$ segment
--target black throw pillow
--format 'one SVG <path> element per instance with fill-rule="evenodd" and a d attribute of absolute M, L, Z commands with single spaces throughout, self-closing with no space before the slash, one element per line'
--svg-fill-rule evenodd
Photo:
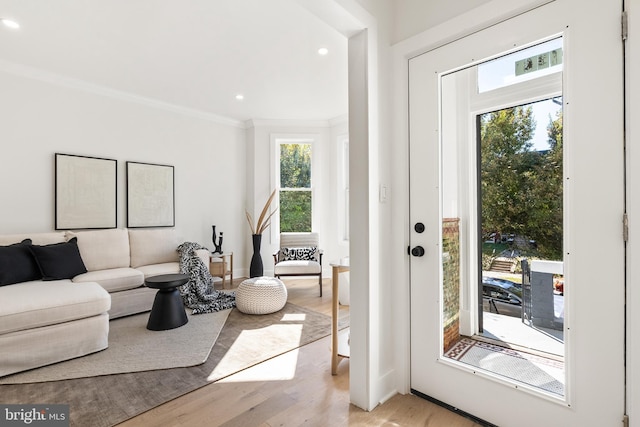
<path fill-rule="evenodd" d="M 42 278 L 39 268 L 29 248 L 31 244 L 31 239 L 26 239 L 19 243 L 14 244 L 7 246 L 0 246 L 0 286 L 8 285 L 35 280 L 38 280 Z"/>
<path fill-rule="evenodd" d="M 43 280 L 48 281 L 52 280 L 69 279 L 80 274 L 88 272 L 86 268 L 80 254 L 77 243 L 77 237 L 73 237 L 70 241 L 66 242 L 42 246 L 34 245 L 30 246 L 38 264 Z"/>

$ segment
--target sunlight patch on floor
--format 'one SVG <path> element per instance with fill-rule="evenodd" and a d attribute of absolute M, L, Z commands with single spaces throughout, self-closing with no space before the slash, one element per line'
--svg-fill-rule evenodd
<path fill-rule="evenodd" d="M 248 329 L 241 332 L 227 352 L 208 377 L 208 381 L 214 381 L 221 377 L 223 373 L 236 372 L 245 367 L 247 360 L 263 360 L 278 355 L 281 348 L 288 348 L 297 347 L 301 341 L 303 324 L 275 324 L 265 328 L 255 329 Z M 284 368 L 282 373 L 272 367 L 269 376 L 276 380 L 288 379 L 293 378 L 291 372 L 295 372 L 296 365 L 295 361 L 291 365 Z M 253 380 L 269 380 L 269 378 L 256 378 Z M 263 345 L 256 346 L 256 342 L 262 342 Z"/>
<path fill-rule="evenodd" d="M 291 351 L 242 371 L 218 381 L 220 383 L 254 382 L 265 381 L 282 381 L 294 379 L 297 365 L 299 349 L 295 349 Z"/>
<path fill-rule="evenodd" d="M 282 321 L 297 321 L 304 322 L 306 319 L 306 314 L 304 313 L 287 313 L 283 315 Z"/>

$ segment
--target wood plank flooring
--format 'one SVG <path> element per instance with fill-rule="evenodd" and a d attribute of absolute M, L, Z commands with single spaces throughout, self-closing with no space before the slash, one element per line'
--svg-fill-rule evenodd
<path fill-rule="evenodd" d="M 412 395 L 397 395 L 369 413 L 349 404 L 349 359 L 341 361 L 336 376 L 330 375 L 330 336 L 322 339 L 238 373 L 176 399 L 120 424 L 121 427 L 178 426 L 269 427 L 280 426 L 386 426 L 471 427 L 477 424 L 430 402 Z M 288 301 L 330 315 L 331 311 L 331 291 L 330 280 L 325 280 L 323 287 L 323 297 L 319 298 L 319 288 L 316 280 L 310 279 L 287 279 L 286 283 L 288 291 Z M 238 279 L 233 281 L 235 288 L 243 279 Z M 347 312 L 349 307 L 340 307 Z"/>

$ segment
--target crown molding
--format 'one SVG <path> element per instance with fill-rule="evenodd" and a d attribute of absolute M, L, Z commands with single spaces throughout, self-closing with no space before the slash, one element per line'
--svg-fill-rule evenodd
<path fill-rule="evenodd" d="M 324 128 L 329 127 L 329 122 L 326 120 L 306 120 L 284 119 L 250 119 L 245 122 L 246 128 L 257 127 L 313 127 Z"/>
<path fill-rule="evenodd" d="M 348 124 L 348 114 L 343 114 L 345 115 L 338 116 L 328 120 L 331 127 L 334 127 L 345 124 Z"/>
<path fill-rule="evenodd" d="M 134 103 L 162 110 L 224 125 L 242 128 L 246 128 L 245 124 L 241 121 L 203 111 L 165 102 L 157 99 L 142 96 L 106 87 L 81 80 L 60 75 L 34 67 L 24 65 L 0 60 L 0 71 L 11 74 L 44 82 L 51 84 L 115 99 L 126 102 Z"/>
<path fill-rule="evenodd" d="M 347 122 L 349 116 L 345 115 L 343 116 L 339 116 L 335 118 L 326 120 L 306 120 L 284 119 L 252 119 L 245 121 L 245 128 L 272 127 L 285 127 L 290 128 L 294 127 L 305 128 L 329 128 Z"/>

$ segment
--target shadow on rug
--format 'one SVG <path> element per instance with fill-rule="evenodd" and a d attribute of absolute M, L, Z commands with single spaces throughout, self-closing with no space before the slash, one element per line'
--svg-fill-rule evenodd
<path fill-rule="evenodd" d="M 243 314 L 236 309 L 232 310 L 206 362 L 198 366 L 120 374 L 31 384 L 0 385 L 0 404 L 69 404 L 71 426 L 112 426 L 203 386 L 261 362 L 329 335 L 331 317 L 293 304 L 287 303 L 281 311 L 272 314 L 256 316 Z M 341 319 L 340 329 L 348 326 L 348 318 Z"/>

